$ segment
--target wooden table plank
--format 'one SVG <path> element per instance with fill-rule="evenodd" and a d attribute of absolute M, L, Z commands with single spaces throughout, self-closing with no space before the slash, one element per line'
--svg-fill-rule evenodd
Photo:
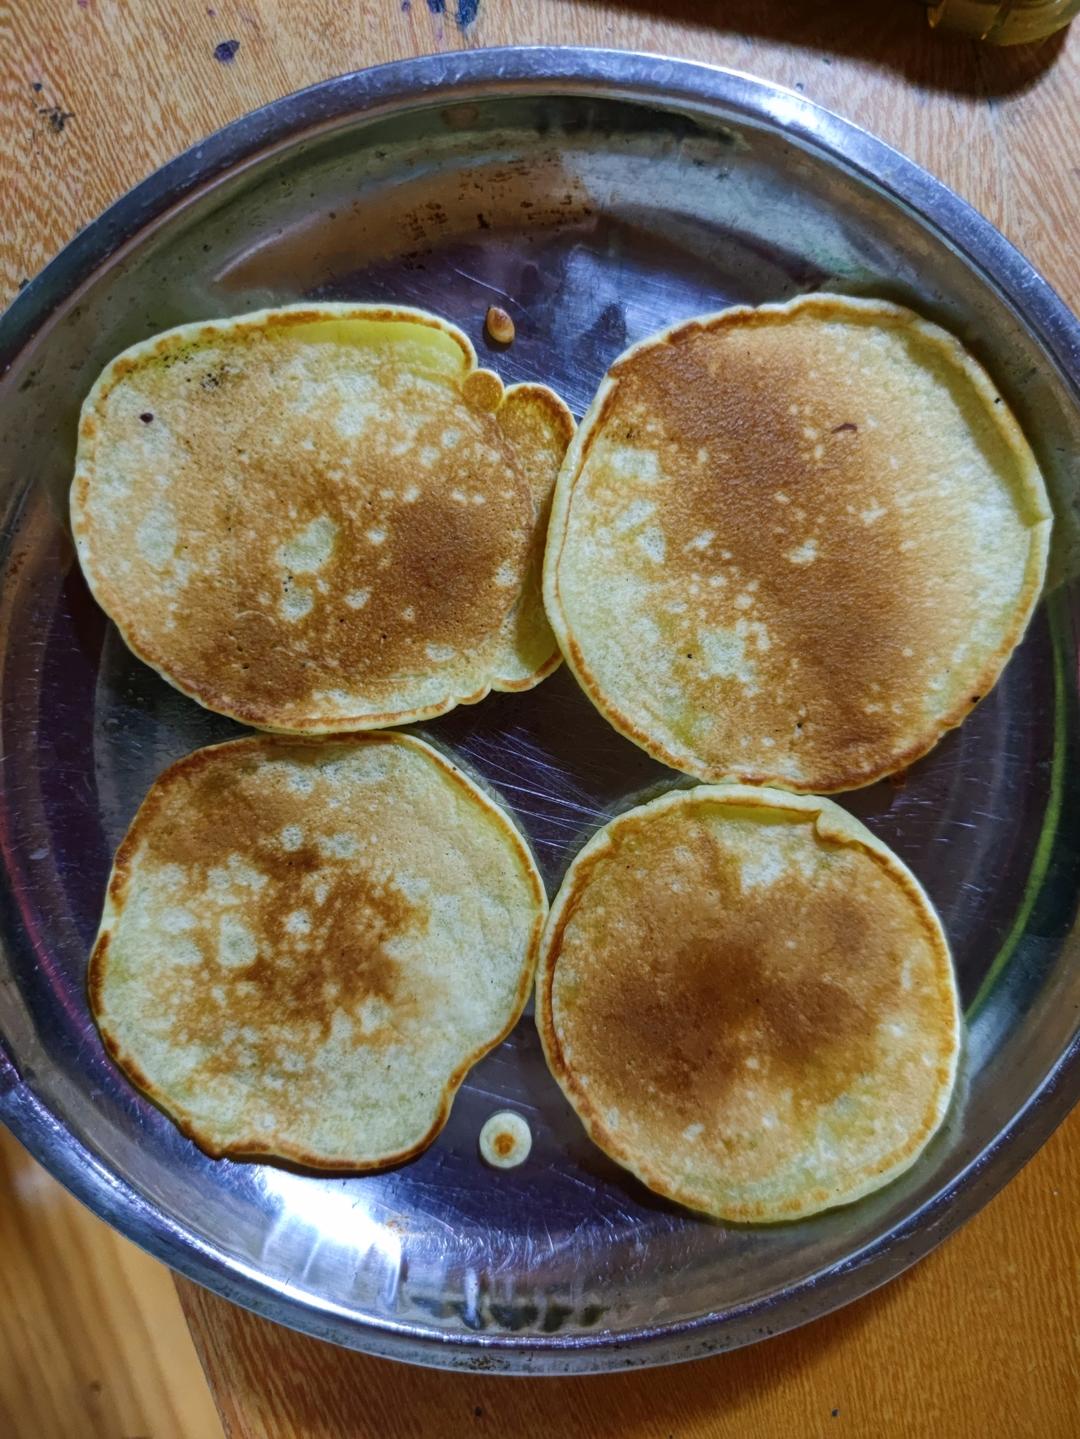
<path fill-rule="evenodd" d="M 96 1218 L 53 1181 L 4 1130 L 0 1129 L 0 1432 L 4 1439 L 215 1439 L 221 1429 L 167 1271 Z"/>
<path fill-rule="evenodd" d="M 1074 236 L 1080 181 L 1080 29 L 1036 49 L 1000 52 L 927 33 L 915 4 L 811 0 L 518 0 L 140 0 L 12 0 L 0 10 L 0 300 L 7 297 L 113 198 L 187 145 L 259 104 L 335 73 L 415 53 L 501 43 L 584 43 L 671 53 L 734 66 L 786 84 L 871 129 L 938 174 L 1004 229 L 1076 308 L 1080 294 Z M 977 1220 L 912 1274 L 836 1316 L 769 1344 L 694 1366 L 600 1379 L 516 1382 L 417 1372 L 333 1350 L 274 1328 L 185 1285 L 180 1288 L 231 1436 L 532 1434 L 666 1436 L 847 1433 L 1071 1436 L 1080 1431 L 1080 1397 L 1076 1377 L 1080 1120 L 1075 1116 L 1016 1182 Z M 57 1276 L 40 1253 L 16 1295 L 0 1338 L 9 1368 L 23 1377 L 40 1340 L 20 1349 L 41 1272 Z M 58 1330 L 77 1377 L 100 1341 L 91 1323 Z M 125 1267 L 97 1250 L 64 1258 L 72 1276 L 109 1272 L 110 1291 Z M 23 1221 L 0 1232 L 0 1259 L 33 1242 Z M 40 1369 L 42 1384 L 68 1384 L 62 1360 Z M 238 40 L 233 58 L 217 58 L 216 47 Z"/>

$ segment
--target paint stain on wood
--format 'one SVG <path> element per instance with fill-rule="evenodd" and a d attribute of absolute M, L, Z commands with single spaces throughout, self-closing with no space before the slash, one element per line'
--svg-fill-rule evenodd
<path fill-rule="evenodd" d="M 38 107 L 37 113 L 46 119 L 50 130 L 53 134 L 58 135 L 63 133 L 69 120 L 74 119 L 74 112 L 67 111 L 58 105 Z"/>

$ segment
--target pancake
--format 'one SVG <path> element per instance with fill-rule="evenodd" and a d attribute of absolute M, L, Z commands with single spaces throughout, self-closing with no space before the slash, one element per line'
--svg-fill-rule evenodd
<path fill-rule="evenodd" d="M 543 886 L 528 849 L 508 816 L 434 749 L 409 735 L 384 733 L 323 740 L 255 736 L 196 752 L 169 768 L 152 787 L 117 854 L 88 975 L 89 1002 L 107 1050 L 127 1076 L 211 1156 L 277 1158 L 317 1169 L 362 1171 L 405 1160 L 427 1147 L 446 1121 L 454 1094 L 471 1065 L 509 1032 L 525 1004 L 547 906 Z"/>
<path fill-rule="evenodd" d="M 854 789 L 910 765 L 988 693 L 1024 632 L 1043 583 L 1051 523 L 1045 487 L 1030 448 L 986 374 L 951 336 L 908 311 L 883 302 L 818 294 L 780 305 L 733 309 L 680 325 L 627 351 L 608 372 L 568 454 L 557 485 L 545 563 L 545 603 L 562 650 L 584 690 L 614 727 L 663 762 L 705 780 L 732 779 L 808 792 Z"/>
<path fill-rule="evenodd" d="M 906 867 L 859 823 L 828 799 L 726 784 L 679 791 L 623 814 L 598 832 L 573 862 L 553 905 L 543 940 L 537 983 L 537 1022 L 549 1067 L 595 1142 L 657 1193 L 718 1218 L 748 1222 L 786 1221 L 854 1200 L 889 1182 L 912 1164 L 944 1118 L 956 1076 L 960 1019 L 948 945 L 931 903 Z"/>
<path fill-rule="evenodd" d="M 552 391 L 532 383 L 508 387 L 499 414 L 500 429 L 513 446 L 523 472 L 529 477 L 536 517 L 522 587 L 501 628 L 491 653 L 492 690 L 508 692 L 529 690 L 558 667 L 562 658 L 543 606 L 542 579 L 544 549 L 554 487 L 575 427 L 571 412 Z"/>
<path fill-rule="evenodd" d="M 78 555 L 90 587 L 135 654 L 204 706 L 261 728 L 304 734 L 363 729 L 432 717 L 497 688 L 528 689 L 559 663 L 534 576 L 552 485 L 574 424 L 563 402 L 542 385 L 504 386 L 494 373 L 479 369 L 468 337 L 444 320 L 409 309 L 319 303 L 179 327 L 128 349 L 107 367 L 84 402 L 70 508 Z"/>

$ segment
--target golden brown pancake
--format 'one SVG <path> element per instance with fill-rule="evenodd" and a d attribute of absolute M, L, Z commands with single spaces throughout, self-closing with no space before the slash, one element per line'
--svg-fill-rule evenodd
<path fill-rule="evenodd" d="M 313 733 L 375 727 L 433 716 L 499 688 L 528 688 L 555 667 L 559 652 L 545 620 L 535 574 L 550 492 L 574 424 L 560 399 L 541 385 L 504 386 L 492 372 L 480 369 L 465 334 L 437 317 L 401 308 L 320 304 L 180 327 L 133 347 L 109 364 L 83 405 L 71 513 L 79 558 L 93 592 L 136 654 L 206 707 L 263 728 Z"/>
<path fill-rule="evenodd" d="M 985 373 L 951 336 L 908 311 L 882 302 L 813 294 L 783 305 L 735 309 L 682 324 L 631 349 L 612 366 L 568 454 L 557 485 L 545 563 L 545 603 L 564 654 L 585 691 L 614 726 L 663 762 L 705 779 L 732 778 L 801 791 L 854 789 L 911 764 L 963 718 L 995 682 L 1023 633 L 1041 591 L 1051 524 L 1045 487 L 1027 442 Z"/>
<path fill-rule="evenodd" d="M 527 847 L 509 817 L 446 759 L 412 735 L 382 733 L 321 740 L 268 736 L 250 737 L 194 753 L 173 766 L 156 781 L 118 851 L 88 977 L 90 1004 L 107 1050 L 127 1075 L 211 1156 L 277 1158 L 320 1169 L 361 1171 L 407 1159 L 427 1146 L 446 1122 L 454 1094 L 471 1065 L 509 1032 L 525 1004 L 546 909 L 543 886 Z"/>
<path fill-rule="evenodd" d="M 959 1011 L 946 937 L 927 897 L 906 867 L 859 823 L 829 800 L 728 784 L 679 791 L 623 814 L 599 831 L 574 860 L 553 905 L 543 940 L 537 980 L 537 1022 L 548 1064 L 595 1143 L 659 1194 L 719 1218 L 758 1222 L 792 1219 L 857 1199 L 908 1169 L 944 1118 L 955 1079 L 959 1044 Z"/>
<path fill-rule="evenodd" d="M 499 413 L 500 428 L 515 450 L 522 471 L 529 477 L 536 517 L 522 588 L 504 621 L 490 660 L 493 675 L 492 688 L 499 691 L 521 691 L 531 688 L 558 667 L 562 658 L 544 610 L 542 595 L 543 555 L 554 485 L 575 429 L 571 412 L 553 392 L 536 384 L 519 384 L 507 388 Z"/>

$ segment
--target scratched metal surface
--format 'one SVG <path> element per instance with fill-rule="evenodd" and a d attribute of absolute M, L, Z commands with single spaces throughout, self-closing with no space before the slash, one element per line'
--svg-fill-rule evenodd
<path fill-rule="evenodd" d="M 4 939 L 0 970 L 0 1116 L 82 1197 L 162 1258 L 265 1314 L 350 1345 L 429 1363 L 552 1371 L 674 1360 L 775 1332 L 881 1283 L 979 1205 L 1037 1145 L 1076 1091 L 1077 946 L 1076 635 L 1067 543 L 1052 594 L 994 694 L 899 786 L 884 784 L 843 800 L 912 865 L 940 909 L 953 946 L 969 1021 L 963 1083 L 946 1127 L 908 1176 L 858 1205 L 793 1225 L 761 1230 L 714 1225 L 659 1200 L 593 1149 L 544 1068 L 531 1016 L 468 1077 L 441 1138 L 414 1163 L 375 1178 L 319 1179 L 268 1166 L 209 1161 L 107 1063 L 87 1013 L 82 981 L 112 852 L 153 777 L 173 759 L 238 728 L 197 708 L 133 659 L 91 601 L 73 559 L 64 509 L 78 405 L 97 369 L 121 347 L 171 323 L 305 297 L 396 300 L 436 308 L 463 326 L 504 378 L 551 380 L 580 415 L 608 362 L 628 343 L 673 320 L 735 301 L 776 300 L 820 285 L 905 299 L 954 328 L 982 355 L 1030 430 L 1070 533 L 1080 422 L 1067 371 L 1076 325 L 1004 242 L 913 166 L 796 97 L 723 72 L 601 52 L 526 51 L 432 59 L 338 81 L 241 122 L 127 199 L 32 286 L 0 325 L 9 369 L 0 383 L 0 489 L 8 506 L 0 600 L 0 834 Z M 552 893 L 569 858 L 597 824 L 637 793 L 676 780 L 603 723 L 563 670 L 530 695 L 492 697 L 428 727 L 509 802 L 531 838 Z M 529 1117 L 535 1142 L 529 1162 L 509 1173 L 484 1168 L 475 1145 L 484 1118 L 508 1104 Z M 518 341 L 494 354 L 482 337 L 483 310 L 495 298 L 515 316 Z"/>

